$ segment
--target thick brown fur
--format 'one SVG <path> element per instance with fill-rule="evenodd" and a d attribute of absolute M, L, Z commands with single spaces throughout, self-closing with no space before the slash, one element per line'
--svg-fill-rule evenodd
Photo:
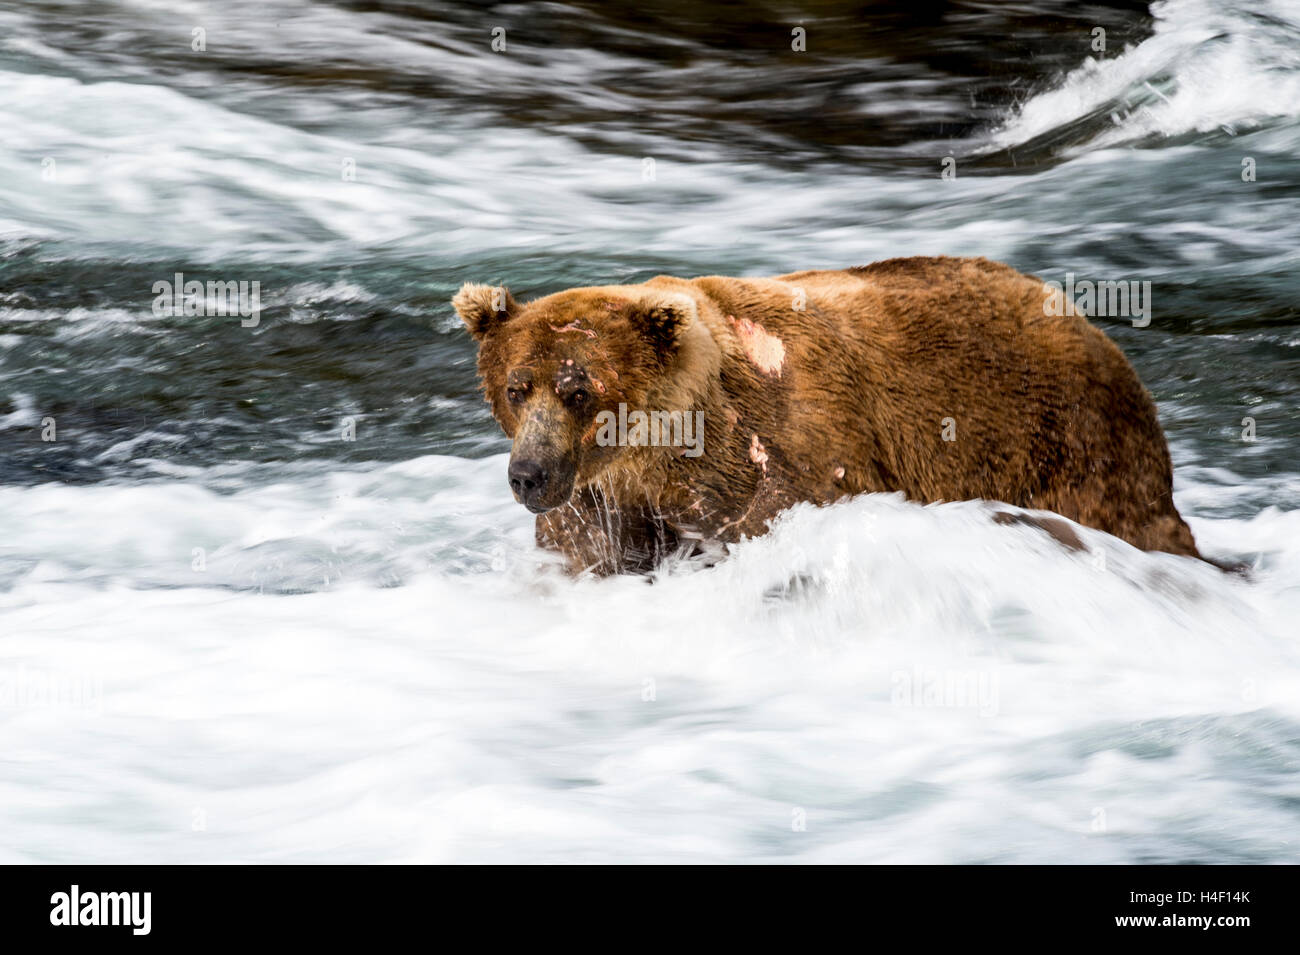
<path fill-rule="evenodd" d="M 1044 282 L 983 258 L 899 258 L 841 271 L 804 271 L 769 279 L 657 277 L 641 285 L 573 288 L 520 306 L 503 289 L 466 284 L 453 302 L 480 346 L 479 369 L 492 412 L 513 441 L 512 466 L 525 458 L 549 478 L 530 504 L 537 511 L 538 543 L 563 553 L 571 570 L 610 573 L 651 568 L 666 554 L 698 541 L 730 542 L 764 533 L 768 521 L 795 502 L 827 503 L 862 492 L 901 491 L 918 502 L 984 499 L 1058 514 L 1122 538 L 1139 548 L 1199 557 L 1191 532 L 1173 506 L 1171 462 L 1152 400 L 1118 347 L 1083 318 L 1047 315 Z M 596 413 L 617 410 L 621 401 L 628 409 L 704 411 L 703 453 L 694 458 L 675 447 L 604 447 L 596 439 Z"/>

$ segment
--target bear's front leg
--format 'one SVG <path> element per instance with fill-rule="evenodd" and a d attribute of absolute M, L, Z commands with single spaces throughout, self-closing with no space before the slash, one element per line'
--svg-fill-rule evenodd
<path fill-rule="evenodd" d="M 604 576 L 621 573 L 648 573 L 679 546 L 676 534 L 646 508 L 625 508 L 611 503 L 599 492 L 591 488 L 575 491 L 568 503 L 538 516 L 536 520 L 536 541 L 541 548 L 557 551 L 565 558 L 566 568 L 573 575 L 589 572 Z"/>

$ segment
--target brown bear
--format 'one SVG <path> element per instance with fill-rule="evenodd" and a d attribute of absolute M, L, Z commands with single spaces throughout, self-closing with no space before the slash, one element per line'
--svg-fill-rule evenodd
<path fill-rule="evenodd" d="M 639 285 L 574 288 L 519 305 L 504 288 L 466 283 L 452 302 L 479 346 L 478 368 L 492 412 L 513 443 L 507 477 L 515 497 L 535 514 L 538 544 L 562 553 L 571 571 L 605 574 L 652 569 L 663 557 L 710 541 L 731 542 L 764 533 L 771 518 L 797 502 L 827 503 L 863 492 L 898 491 L 919 502 L 982 499 L 1053 512 L 1147 549 L 1199 557 L 1191 532 L 1173 505 L 1171 462 L 1153 402 L 1118 347 L 1082 317 L 1048 314 L 1044 282 L 985 259 L 913 256 L 839 271 L 802 271 L 772 278 L 657 277 Z M 1055 521 L 1065 542 L 1075 537 L 1065 522 Z"/>

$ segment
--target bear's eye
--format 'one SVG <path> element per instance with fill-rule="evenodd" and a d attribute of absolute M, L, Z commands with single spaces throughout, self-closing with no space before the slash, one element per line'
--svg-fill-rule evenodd
<path fill-rule="evenodd" d="M 580 389 L 573 392 L 568 396 L 567 401 L 571 407 L 578 408 L 582 407 L 587 401 L 590 395 L 585 391 Z"/>
<path fill-rule="evenodd" d="M 506 391 L 507 400 L 512 404 L 520 404 L 524 399 L 527 392 L 527 386 L 519 387 L 508 387 Z"/>

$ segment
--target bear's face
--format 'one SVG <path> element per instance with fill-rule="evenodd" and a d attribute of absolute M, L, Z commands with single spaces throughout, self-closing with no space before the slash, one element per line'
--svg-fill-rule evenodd
<path fill-rule="evenodd" d="M 642 409 L 660 393 L 676 359 L 683 332 L 694 316 L 694 303 L 686 296 L 631 287 L 574 289 L 521 305 L 503 288 L 466 283 L 452 302 L 479 347 L 478 370 L 493 414 L 513 443 L 507 478 L 515 498 L 536 514 L 566 503 L 576 487 L 585 487 L 619 462 L 629 449 L 598 438 L 601 413 Z"/>

